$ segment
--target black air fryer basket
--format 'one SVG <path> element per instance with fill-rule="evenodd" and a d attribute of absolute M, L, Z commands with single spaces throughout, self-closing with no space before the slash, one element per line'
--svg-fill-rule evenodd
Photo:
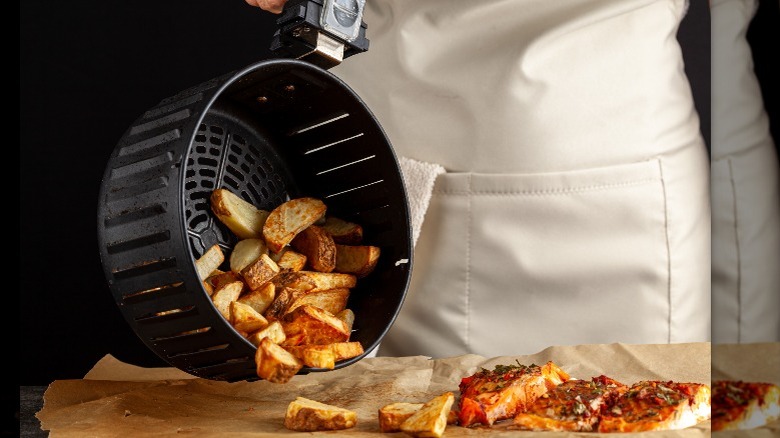
<path fill-rule="evenodd" d="M 209 197 L 214 188 L 228 188 L 256 206 L 268 210 L 289 199 L 310 195 L 326 202 L 327 213 L 364 226 L 364 243 L 382 248 L 378 266 L 351 291 L 348 306 L 356 314 L 350 341 L 359 341 L 367 353 L 336 364 L 336 369 L 355 363 L 376 347 L 394 322 L 404 300 L 411 273 L 412 252 L 410 222 L 406 194 L 396 156 L 380 124 L 357 94 L 336 76 L 313 63 L 294 59 L 266 60 L 198 85 L 164 100 L 137 119 L 117 144 L 106 167 L 99 197 L 98 232 L 101 259 L 110 290 L 127 323 L 150 349 L 172 366 L 202 378 L 230 381 L 258 379 L 254 358 L 257 347 L 239 334 L 217 311 L 199 279 L 194 263 L 212 244 L 219 244 L 226 256 L 224 271 L 236 237 L 210 213 Z M 324 370 L 303 367 L 301 373 Z"/>

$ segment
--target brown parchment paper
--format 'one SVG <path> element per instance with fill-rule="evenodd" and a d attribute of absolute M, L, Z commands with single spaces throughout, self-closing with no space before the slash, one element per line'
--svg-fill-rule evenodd
<path fill-rule="evenodd" d="M 123 363 L 108 355 L 99 361 L 84 379 L 54 381 L 45 392 L 43 408 L 35 415 L 52 437 L 172 436 L 176 435 L 258 437 L 289 435 L 374 436 L 406 436 L 402 433 L 383 434 L 378 431 L 377 410 L 384 405 L 396 401 L 424 402 L 446 391 L 457 393 L 459 380 L 483 367 L 491 369 L 495 364 L 513 364 L 516 360 L 524 364 L 554 362 L 574 377 L 586 379 L 604 374 L 628 384 L 643 379 L 663 379 L 711 384 L 711 345 L 706 343 L 635 345 L 615 343 L 609 344 L 551 347 L 532 355 L 487 358 L 475 355 L 436 359 L 419 356 L 394 358 L 372 357 L 338 370 L 296 376 L 285 385 L 264 381 L 228 383 L 197 378 L 174 368 L 146 369 Z M 282 424 L 287 405 L 296 395 L 354 410 L 358 415 L 358 425 L 347 431 L 306 433 L 289 431 Z M 446 430 L 444 437 L 475 436 L 495 436 L 594 437 L 596 433 L 529 432 L 513 430 L 510 420 L 488 427 L 466 428 L 450 425 Z M 711 436 L 709 421 L 680 431 L 624 434 L 620 436 L 685 437 Z"/>

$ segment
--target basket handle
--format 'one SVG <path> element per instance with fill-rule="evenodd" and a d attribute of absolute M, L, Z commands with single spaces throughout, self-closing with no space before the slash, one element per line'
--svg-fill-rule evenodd
<path fill-rule="evenodd" d="M 279 57 L 300 59 L 308 61 L 323 68 L 328 69 L 341 63 L 345 58 L 368 50 L 369 41 L 365 37 L 366 25 L 362 20 L 365 0 L 289 0 L 285 5 L 277 21 L 278 29 L 274 35 L 270 50 Z"/>

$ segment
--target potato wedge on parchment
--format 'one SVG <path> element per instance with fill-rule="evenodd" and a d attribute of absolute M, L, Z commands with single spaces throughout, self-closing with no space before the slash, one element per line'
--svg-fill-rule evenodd
<path fill-rule="evenodd" d="M 417 412 L 416 412 L 400 424 L 401 431 L 413 437 L 430 437 L 439 438 L 444 434 L 448 421 L 449 413 L 454 402 L 454 393 L 450 392 L 446 392 L 426 402 Z"/>
<path fill-rule="evenodd" d="M 297 397 L 294 401 L 290 402 L 285 413 L 284 425 L 287 429 L 297 431 L 306 431 L 311 432 L 316 431 L 339 430 L 347 429 L 353 427 L 357 424 L 357 413 L 353 411 L 302 397 Z"/>

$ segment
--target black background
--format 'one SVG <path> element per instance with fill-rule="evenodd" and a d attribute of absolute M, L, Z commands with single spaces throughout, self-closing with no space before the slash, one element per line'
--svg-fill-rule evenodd
<path fill-rule="evenodd" d="M 243 0 L 212 0 L 60 1 L 26 0 L 20 2 L 20 224 L 19 243 L 21 256 L 19 385 L 47 385 L 54 380 L 80 378 L 105 354 L 143 366 L 166 365 L 145 347 L 125 323 L 108 289 L 98 254 L 96 215 L 99 189 L 105 165 L 117 141 L 136 118 L 164 98 L 189 87 L 271 56 L 268 49 L 275 26 L 275 16 L 246 5 Z M 709 18 L 705 0 L 692 0 L 692 18 L 686 18 L 680 35 L 686 40 L 684 55 L 702 119 L 705 138 L 709 140 Z M 777 41 L 777 0 L 763 1 L 760 28 L 749 35 L 757 44 L 756 68 L 760 78 L 779 77 L 773 64 Z M 774 116 L 777 112 L 777 83 L 765 79 L 767 107 Z"/>
<path fill-rule="evenodd" d="M 269 47 L 277 18 L 240 0 L 63 1 L 21 0 L 20 103 L 21 298 L 21 341 L 20 368 L 22 385 L 45 385 L 56 379 L 80 378 L 103 356 L 109 353 L 122 360 L 146 366 L 165 366 L 129 329 L 110 294 L 99 257 L 97 237 L 98 193 L 106 164 L 118 140 L 135 120 L 159 101 L 189 87 L 271 56 Z"/>

